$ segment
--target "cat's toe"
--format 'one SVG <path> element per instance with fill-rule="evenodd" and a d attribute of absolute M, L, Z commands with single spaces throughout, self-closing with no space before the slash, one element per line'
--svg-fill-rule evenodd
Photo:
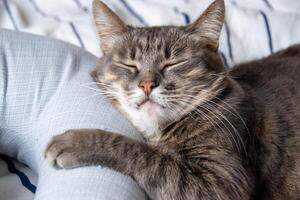
<path fill-rule="evenodd" d="M 57 164 L 57 157 L 60 153 L 59 149 L 54 146 L 56 146 L 55 143 L 53 144 L 50 145 L 52 146 L 48 146 L 50 147 L 46 150 L 45 154 L 45 158 L 50 165 L 54 167 L 58 167 Z"/>
<path fill-rule="evenodd" d="M 69 152 L 64 152 L 60 154 L 56 159 L 56 167 L 62 169 L 71 169 L 77 167 L 79 167 L 80 166 L 76 155 L 73 154 L 75 153 Z"/>

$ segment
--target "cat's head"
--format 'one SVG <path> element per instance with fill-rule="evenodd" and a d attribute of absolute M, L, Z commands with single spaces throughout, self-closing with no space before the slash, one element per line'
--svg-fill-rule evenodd
<path fill-rule="evenodd" d="M 212 98 L 223 89 L 224 75 L 223 77 L 224 69 L 221 59 L 217 53 L 220 33 L 223 25 L 225 8 L 223 0 L 217 0 L 193 23 L 187 26 L 139 27 L 128 26 L 102 2 L 98 0 L 94 0 L 93 9 L 94 16 L 102 50 L 104 55 L 99 61 L 97 66 L 92 75 L 108 98 L 112 99 L 114 103 L 132 122 L 147 138 L 159 138 L 160 132 L 164 126 L 186 115 L 198 105 Z"/>

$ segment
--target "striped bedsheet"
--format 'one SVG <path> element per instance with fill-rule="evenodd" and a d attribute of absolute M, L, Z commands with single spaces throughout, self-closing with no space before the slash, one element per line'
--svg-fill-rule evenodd
<path fill-rule="evenodd" d="M 225 0 L 227 9 L 225 26 L 224 26 L 220 42 L 220 52 L 227 67 L 231 66 L 238 63 L 261 57 L 300 41 L 300 1 L 290 0 Z M 72 43 L 96 55 L 101 56 L 91 13 L 91 6 L 92 0 L 2 0 L 0 3 L 0 27 L 52 37 Z M 165 25 L 169 24 L 176 25 L 184 25 L 188 24 L 197 18 L 202 11 L 208 6 L 211 0 L 103 0 L 125 21 L 129 24 L 140 26 Z M 32 199 L 35 191 L 36 177 L 29 169 L 13 160 L 4 156 L 0 156 L 0 194 L 4 194 L 11 199 Z"/>
<path fill-rule="evenodd" d="M 226 22 L 221 37 L 220 50 L 225 62 L 228 66 L 255 58 L 261 57 L 300 41 L 300 35 L 298 34 L 300 30 L 300 1 L 288 0 L 225 0 L 227 9 L 226 18 Z M 4 28 L 13 29 L 52 37 L 72 43 L 79 46 L 96 55 L 100 55 L 100 52 L 91 13 L 91 6 L 92 0 L 65 0 L 61 1 L 45 0 L 1 0 L 0 5 L 1 13 L 0 26 Z M 185 25 L 196 19 L 199 15 L 209 4 L 213 0 L 103 0 L 123 19 L 128 23 L 139 26 L 166 25 L 166 24 Z"/>

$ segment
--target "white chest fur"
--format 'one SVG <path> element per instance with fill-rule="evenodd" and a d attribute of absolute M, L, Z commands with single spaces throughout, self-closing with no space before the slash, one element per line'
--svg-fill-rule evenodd
<path fill-rule="evenodd" d="M 150 140 L 158 140 L 160 136 L 160 131 L 159 127 L 160 121 L 158 113 L 158 110 L 154 108 L 149 106 L 149 108 L 145 108 L 142 110 L 138 110 L 134 108 L 129 107 L 125 105 L 123 107 L 125 112 L 127 113 L 129 119 L 138 129 L 144 136 L 145 137 Z M 152 109 L 151 112 L 148 112 L 147 109 Z M 147 106 L 149 105 L 144 105 Z"/>

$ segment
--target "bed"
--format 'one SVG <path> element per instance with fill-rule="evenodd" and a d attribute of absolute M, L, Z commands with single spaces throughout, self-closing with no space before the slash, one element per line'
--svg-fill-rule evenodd
<path fill-rule="evenodd" d="M 262 57 L 293 44 L 300 42 L 300 1 L 288 0 L 226 0 L 226 21 L 222 33 L 220 43 L 220 53 L 226 66 L 230 67 L 237 63 L 244 62 L 253 59 Z M 31 33 L 54 38 L 71 43 L 84 49 L 97 56 L 101 56 L 98 43 L 91 12 L 91 6 L 92 0 L 68 0 L 60 1 L 46 0 L 2 0 L 0 3 L 0 27 L 2 28 Z M 211 0 L 133 0 L 104 0 L 125 21 L 129 24 L 137 26 L 171 25 L 185 25 L 196 19 L 199 15 L 209 4 Z M 26 166 L 8 157 L 0 155 L 0 199 L 9 200 L 25 200 L 33 199 L 35 194 L 37 179 L 36 175 Z"/>

